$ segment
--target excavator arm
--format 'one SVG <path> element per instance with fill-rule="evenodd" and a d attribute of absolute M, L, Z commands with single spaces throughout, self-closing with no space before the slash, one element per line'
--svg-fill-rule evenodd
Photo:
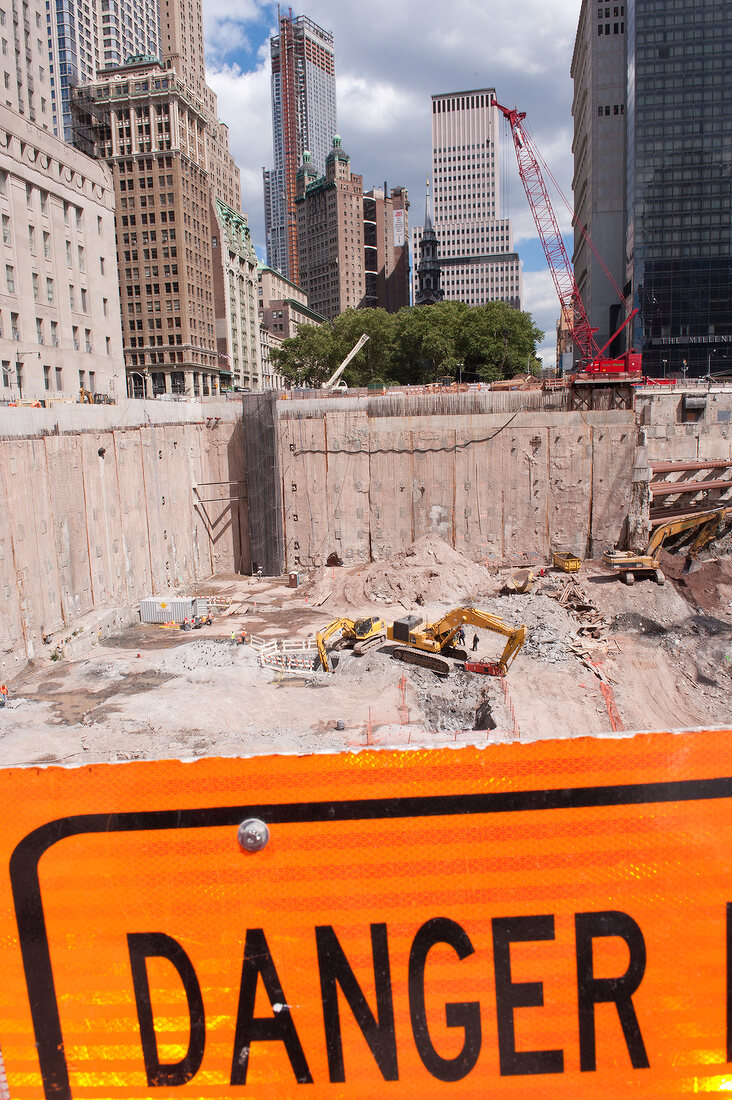
<path fill-rule="evenodd" d="M 321 664 L 324 671 L 329 672 L 329 668 L 328 657 L 326 647 L 326 642 L 333 634 L 347 626 L 353 626 L 352 620 L 344 617 L 330 623 L 323 631 L 316 634 L 316 643 Z"/>
<path fill-rule="evenodd" d="M 727 509 L 721 508 L 678 519 L 671 520 L 657 527 L 653 533 L 645 551 L 645 555 L 654 556 L 659 551 L 667 538 L 699 527 L 699 531 L 690 547 L 690 552 L 696 552 L 713 540 L 722 521 L 726 515 Z"/>
<path fill-rule="evenodd" d="M 458 608 L 451 611 L 439 621 L 426 627 L 424 633 L 433 639 L 440 651 L 450 645 L 461 626 L 468 625 L 501 634 L 508 639 L 498 663 L 502 673 L 505 673 L 524 643 L 526 635 L 525 625 L 514 627 L 496 616 L 474 608 Z"/>

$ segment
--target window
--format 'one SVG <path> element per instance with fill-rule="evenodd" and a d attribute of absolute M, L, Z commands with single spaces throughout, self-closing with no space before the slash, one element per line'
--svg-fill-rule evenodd
<path fill-rule="evenodd" d="M 44 230 L 43 235 L 43 244 L 44 256 L 47 260 L 51 258 L 51 253 L 50 234 Z"/>
<path fill-rule="evenodd" d="M 71 310 L 75 310 L 75 290 L 73 286 L 69 286 L 69 302 Z"/>
<path fill-rule="evenodd" d="M 95 372 L 90 370 L 89 375 L 89 390 L 92 394 L 96 392 L 95 385 Z"/>
<path fill-rule="evenodd" d="M 35 237 L 35 231 L 33 226 L 29 226 L 28 228 L 29 246 L 30 254 L 34 256 L 36 252 Z"/>
<path fill-rule="evenodd" d="M 86 289 L 81 288 L 81 308 L 84 313 L 88 311 L 87 297 L 87 293 Z"/>
<path fill-rule="evenodd" d="M 63 391 L 63 372 L 61 367 L 55 367 L 55 375 L 56 391 Z"/>
<path fill-rule="evenodd" d="M 104 316 L 108 316 L 108 299 L 104 298 L 103 299 L 103 312 Z"/>
<path fill-rule="evenodd" d="M 58 324 L 54 321 L 50 321 L 51 335 L 51 342 L 52 346 L 59 347 L 58 328 Z"/>
<path fill-rule="evenodd" d="M 2 370 L 3 388 L 10 388 L 10 361 L 2 361 Z"/>
<path fill-rule="evenodd" d="M 78 326 L 72 326 L 72 332 L 73 346 L 75 350 L 80 350 L 79 337 L 79 330 Z"/>
<path fill-rule="evenodd" d="M 6 215 L 2 215 L 2 226 L 3 242 L 6 244 L 11 244 L 10 218 Z"/>
<path fill-rule="evenodd" d="M 101 275 L 105 275 L 105 261 L 104 257 L 100 257 L 100 271 Z"/>
<path fill-rule="evenodd" d="M 85 348 L 88 354 L 93 352 L 93 347 L 91 337 L 91 330 L 85 328 Z"/>
<path fill-rule="evenodd" d="M 38 301 L 39 291 L 39 278 L 38 274 L 34 272 L 32 275 L 32 280 L 33 292 L 34 300 Z"/>
<path fill-rule="evenodd" d="M 50 383 L 50 366 L 44 365 L 43 369 L 44 375 L 44 389 L 48 391 L 51 388 Z"/>
<path fill-rule="evenodd" d="M 86 372 L 83 370 L 79 370 L 78 375 L 79 373 L 79 386 L 81 390 L 87 389 L 85 384 L 86 378 L 85 379 Z"/>
<path fill-rule="evenodd" d="M 14 269 L 11 265 L 6 265 L 6 284 L 8 293 L 15 293 Z"/>
<path fill-rule="evenodd" d="M 85 271 L 85 262 L 84 249 L 82 246 L 78 246 L 78 262 L 80 271 Z"/>
<path fill-rule="evenodd" d="M 37 343 L 44 344 L 43 323 L 42 318 L 36 318 Z"/>
<path fill-rule="evenodd" d="M 66 240 L 66 256 L 67 266 L 72 267 L 72 261 L 71 242 L 68 240 Z"/>
<path fill-rule="evenodd" d="M 47 300 L 49 304 L 53 304 L 55 299 L 54 288 L 54 283 L 52 278 L 48 277 L 46 279 Z"/>

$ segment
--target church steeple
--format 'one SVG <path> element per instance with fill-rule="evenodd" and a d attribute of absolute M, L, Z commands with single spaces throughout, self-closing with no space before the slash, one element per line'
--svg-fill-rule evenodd
<path fill-rule="evenodd" d="M 438 256 L 438 241 L 433 227 L 428 178 L 427 186 L 424 227 L 420 244 L 417 272 L 418 286 L 415 305 L 429 305 L 441 301 L 444 297 L 444 290 L 440 287 L 441 271 L 441 266 Z"/>

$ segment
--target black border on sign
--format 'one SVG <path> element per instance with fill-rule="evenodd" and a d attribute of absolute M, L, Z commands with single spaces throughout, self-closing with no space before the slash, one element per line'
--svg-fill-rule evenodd
<path fill-rule="evenodd" d="M 45 1100 L 73 1100 L 65 1055 L 37 865 L 45 852 L 63 839 L 84 834 L 238 826 L 245 818 L 256 817 L 270 825 L 432 817 L 617 806 L 719 799 L 732 797 L 732 777 L 710 779 L 511 792 L 275 804 L 256 804 L 192 809 L 79 815 L 57 819 L 34 830 L 15 847 L 9 865 L 19 938 L 43 1084 Z"/>

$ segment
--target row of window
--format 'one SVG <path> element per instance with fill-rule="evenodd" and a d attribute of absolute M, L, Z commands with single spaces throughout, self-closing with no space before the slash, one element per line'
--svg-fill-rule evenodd
<path fill-rule="evenodd" d="M 9 389 L 16 385 L 21 395 L 25 386 L 24 365 L 19 361 L 11 365 L 10 361 L 2 361 L 1 369 L 2 375 L 2 385 L 4 389 Z M 56 392 L 62 392 L 64 388 L 64 375 L 63 368 L 43 365 L 44 379 L 44 389 L 50 392 L 53 380 Z M 79 387 L 92 393 L 96 392 L 96 372 L 92 371 L 78 370 Z"/>

